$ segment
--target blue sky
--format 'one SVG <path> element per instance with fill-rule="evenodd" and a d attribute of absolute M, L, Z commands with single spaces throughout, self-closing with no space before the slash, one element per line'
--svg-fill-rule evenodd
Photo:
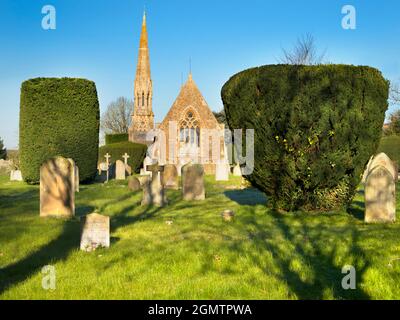
<path fill-rule="evenodd" d="M 96 81 L 102 113 L 109 103 L 119 96 L 132 97 L 141 22 L 144 5 L 146 5 L 154 95 L 153 107 L 157 123 L 162 120 L 179 92 L 182 76 L 186 79 L 189 68 L 189 57 L 191 57 L 193 76 L 212 110 L 221 110 L 220 88 L 233 74 L 249 67 L 277 63 L 283 48 L 291 48 L 299 36 L 310 33 L 314 36 L 320 49 L 328 51 L 326 57 L 330 62 L 372 66 L 381 70 L 388 80 L 400 80 L 400 0 L 346 0 L 155 0 L 0 0 L 0 135 L 9 149 L 18 145 L 19 92 L 21 83 L 27 79 L 40 76 L 69 77 L 82 77 Z M 347 4 L 354 5 L 357 13 L 357 30 L 345 30 L 341 28 L 342 7 Z M 43 5 L 54 5 L 57 11 L 57 30 L 43 30 L 41 26 Z"/>

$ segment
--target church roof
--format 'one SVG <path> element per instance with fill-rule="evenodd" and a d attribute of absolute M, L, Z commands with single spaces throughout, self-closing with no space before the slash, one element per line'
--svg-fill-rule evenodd
<path fill-rule="evenodd" d="M 200 127 L 210 129 L 216 129 L 221 127 L 208 105 L 197 86 L 193 79 L 192 75 L 190 72 L 187 82 L 182 86 L 179 94 L 166 116 L 160 126 L 160 129 L 164 130 L 168 130 L 168 125 L 169 121 L 177 121 L 179 126 L 179 121 L 184 117 L 189 110 L 193 111 L 200 122 Z"/>

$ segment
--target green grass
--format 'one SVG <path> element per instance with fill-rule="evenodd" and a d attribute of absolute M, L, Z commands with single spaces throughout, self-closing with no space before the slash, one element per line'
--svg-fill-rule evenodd
<path fill-rule="evenodd" d="M 141 194 L 129 192 L 125 183 L 112 182 L 106 185 L 98 184 L 82 186 L 76 201 L 77 217 L 71 220 L 39 219 L 39 187 L 16 182 L 11 184 L 5 175 L 0 180 L 0 299 L 400 299 L 400 223 L 385 225 L 368 225 L 363 222 L 363 202 L 361 191 L 349 212 L 336 212 L 321 214 L 290 213 L 280 214 L 273 212 L 265 206 L 266 198 L 255 189 L 240 190 L 238 177 L 226 183 L 217 183 L 207 176 L 207 199 L 202 202 L 186 202 L 181 200 L 180 191 L 168 191 L 169 206 L 161 209 L 140 206 Z M 80 226 L 79 217 L 95 210 L 111 217 L 111 248 L 89 253 L 79 251 Z M 357 271 L 357 290 L 346 290 L 341 289 L 342 267 L 347 264 L 354 265 Z M 57 278 L 55 291 L 47 291 L 41 288 L 41 267 L 55 265 Z M 223 222 L 219 214 L 225 209 L 232 209 L 237 214 L 233 223 Z M 397 217 L 399 218 L 400 192 L 397 196 Z M 172 219 L 173 225 L 166 224 Z"/>
<path fill-rule="evenodd" d="M 388 136 L 382 137 L 379 148 L 378 149 L 378 153 L 383 152 L 387 154 L 392 160 L 397 161 L 400 166 L 400 135 L 390 135 L 392 136 Z"/>

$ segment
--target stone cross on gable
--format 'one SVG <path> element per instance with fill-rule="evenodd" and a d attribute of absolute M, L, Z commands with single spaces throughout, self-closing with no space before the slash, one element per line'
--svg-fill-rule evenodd
<path fill-rule="evenodd" d="M 127 164 L 128 158 L 130 158 L 130 156 L 126 153 L 125 153 L 122 158 L 124 159 L 125 167 L 128 163 Z"/>
<path fill-rule="evenodd" d="M 110 181 L 109 180 L 109 160 L 111 157 L 108 152 L 104 157 L 106 158 L 107 172 L 107 178 L 106 182 Z"/>
<path fill-rule="evenodd" d="M 158 175 L 158 172 L 163 172 L 164 170 L 164 166 L 159 166 L 157 161 L 155 164 L 146 166 L 146 171 L 148 171 L 152 172 L 152 177 L 153 181 Z"/>

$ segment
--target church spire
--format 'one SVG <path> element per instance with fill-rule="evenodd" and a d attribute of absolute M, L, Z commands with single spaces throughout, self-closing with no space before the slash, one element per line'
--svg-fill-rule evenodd
<path fill-rule="evenodd" d="M 146 13 L 144 10 L 141 31 L 137 66 L 136 71 L 136 76 L 134 84 L 134 112 L 132 118 L 132 124 L 130 132 L 134 133 L 151 131 L 154 127 L 154 115 L 152 109 L 152 99 L 153 95 L 151 74 L 150 65 L 150 58 L 148 44 L 148 37 L 147 28 Z M 130 140 L 133 141 L 130 133 Z"/>

